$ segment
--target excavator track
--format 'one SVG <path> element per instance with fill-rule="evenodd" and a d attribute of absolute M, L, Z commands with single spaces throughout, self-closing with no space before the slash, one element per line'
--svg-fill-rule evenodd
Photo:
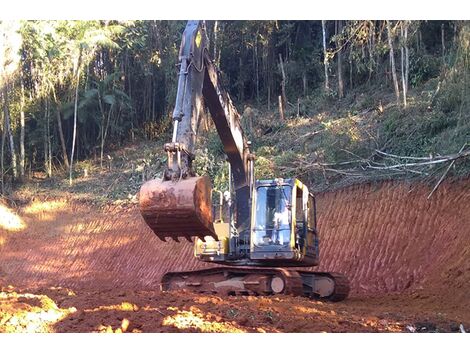
<path fill-rule="evenodd" d="M 350 290 L 350 284 L 348 278 L 342 274 L 333 272 L 322 272 L 302 271 L 298 271 L 302 278 L 304 289 L 304 295 L 313 299 L 331 301 L 336 302 L 344 300 L 348 297 Z"/>
<path fill-rule="evenodd" d="M 185 290 L 200 293 L 220 294 L 225 295 L 250 295 L 263 296 L 275 294 L 284 294 L 296 296 L 305 296 L 314 299 L 337 301 L 345 299 L 349 292 L 349 282 L 343 275 L 335 273 L 319 273 L 282 268 L 242 268 L 222 267 L 194 271 L 180 272 L 169 272 L 164 275 L 161 282 L 161 290 L 165 292 Z"/>

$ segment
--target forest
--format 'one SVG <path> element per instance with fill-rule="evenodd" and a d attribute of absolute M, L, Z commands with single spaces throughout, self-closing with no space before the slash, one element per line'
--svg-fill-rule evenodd
<path fill-rule="evenodd" d="M 299 174 L 308 179 L 323 179 L 327 184 L 346 177 L 362 178 L 365 170 L 374 175 L 441 175 L 451 160 L 454 173 L 465 172 L 470 166 L 464 161 L 457 170 L 454 162 L 468 154 L 466 150 L 470 135 L 468 80 L 470 29 L 467 21 L 350 21 L 274 21 L 210 21 L 206 23 L 211 55 L 243 118 L 246 131 L 253 142 L 261 175 L 272 175 L 279 169 L 285 174 Z M 108 152 L 138 140 L 165 140 L 170 133 L 176 92 L 178 52 L 185 21 L 1 21 L 0 77 L 1 189 L 2 193 L 40 173 L 48 178 L 58 175 L 72 182 L 77 172 L 74 163 L 91 158 L 104 167 Z M 210 132 L 203 148 L 211 161 L 222 153 L 215 134 Z M 440 168 L 428 172 L 435 164 Z M 210 170 L 213 177 L 219 170 Z"/>

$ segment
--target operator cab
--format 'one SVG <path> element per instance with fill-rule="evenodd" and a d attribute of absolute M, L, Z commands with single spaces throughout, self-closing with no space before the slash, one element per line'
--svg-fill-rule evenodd
<path fill-rule="evenodd" d="M 227 205 L 222 192 L 213 191 L 214 206 L 213 208 L 214 228 L 219 240 L 215 240 L 209 236 L 195 241 L 194 253 L 196 258 L 208 262 L 236 265 L 265 266 L 311 266 L 318 265 L 319 259 L 319 245 L 316 222 L 315 199 L 304 184 L 296 179 L 275 179 L 273 180 L 257 180 L 254 185 L 251 203 L 251 223 L 249 234 L 243 242 L 231 224 L 233 211 Z"/>
<path fill-rule="evenodd" d="M 303 266 L 318 265 L 318 237 L 316 229 L 316 218 L 315 199 L 306 186 L 296 179 L 275 179 L 273 180 L 258 180 L 255 184 L 252 202 L 252 215 L 250 259 L 257 262 L 261 265 L 288 265 Z"/>

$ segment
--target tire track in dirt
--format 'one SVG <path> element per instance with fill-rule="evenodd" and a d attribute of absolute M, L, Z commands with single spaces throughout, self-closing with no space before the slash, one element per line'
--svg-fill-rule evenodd
<path fill-rule="evenodd" d="M 441 292 L 452 290 L 452 294 L 460 299 L 468 298 L 470 275 L 470 182 L 466 180 L 445 183 L 427 200 L 430 188 L 423 185 L 387 182 L 379 184 L 365 184 L 317 195 L 321 264 L 316 270 L 343 272 L 351 280 L 353 294 L 378 294 L 428 288 Z M 192 244 L 183 241 L 179 243 L 159 241 L 142 220 L 137 208 L 96 210 L 85 205 L 64 203 L 63 207 L 52 210 L 48 208 L 28 212 L 23 209 L 19 213 L 26 225 L 26 229 L 2 234 L 5 239 L 0 246 L 0 283 L 24 286 L 62 286 L 72 288 L 134 288 L 156 289 L 163 274 L 168 271 L 192 270 L 211 266 L 194 260 Z"/>

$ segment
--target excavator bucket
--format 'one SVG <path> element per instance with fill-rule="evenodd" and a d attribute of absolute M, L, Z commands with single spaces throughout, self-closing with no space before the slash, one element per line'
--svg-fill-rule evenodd
<path fill-rule="evenodd" d="M 141 187 L 139 196 L 140 210 L 142 216 L 147 224 L 161 240 L 165 241 L 169 237 L 179 242 L 179 237 L 184 237 L 191 242 L 191 237 L 195 236 L 203 240 L 205 236 L 212 236 L 216 241 L 218 239 L 213 226 L 212 215 L 211 186 L 210 179 L 206 176 L 201 177 L 192 177 L 175 182 L 155 179 L 147 182 Z"/>

